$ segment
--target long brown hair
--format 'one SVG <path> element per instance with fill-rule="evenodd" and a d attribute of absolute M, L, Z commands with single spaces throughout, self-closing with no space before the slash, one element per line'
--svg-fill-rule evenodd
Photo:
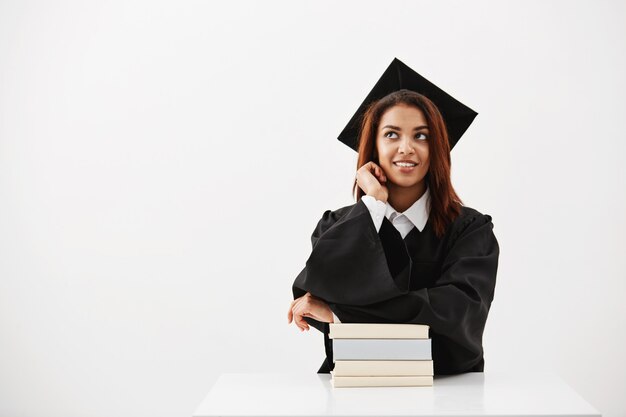
<path fill-rule="evenodd" d="M 357 170 L 370 161 L 380 164 L 375 155 L 376 138 L 380 121 L 384 113 L 390 108 L 399 104 L 414 106 L 422 111 L 426 119 L 429 130 L 429 170 L 425 177 L 430 195 L 430 218 L 436 235 L 442 237 L 447 227 L 461 212 L 462 202 L 456 193 L 452 185 L 450 175 L 451 161 L 447 130 L 442 116 L 437 107 L 426 97 L 411 90 L 403 89 L 392 93 L 371 104 L 364 114 L 361 124 L 358 153 Z M 361 199 L 364 193 L 354 180 L 353 191 L 357 201 Z"/>

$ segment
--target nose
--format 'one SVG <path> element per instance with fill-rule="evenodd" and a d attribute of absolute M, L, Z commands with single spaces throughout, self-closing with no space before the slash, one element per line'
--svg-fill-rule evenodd
<path fill-rule="evenodd" d="M 401 154 L 409 154 L 409 155 L 414 153 L 413 145 L 411 142 L 411 138 L 405 136 L 400 142 L 398 152 Z"/>

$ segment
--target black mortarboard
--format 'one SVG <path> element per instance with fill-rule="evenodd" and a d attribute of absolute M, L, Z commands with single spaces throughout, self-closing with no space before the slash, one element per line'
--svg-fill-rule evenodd
<path fill-rule="evenodd" d="M 339 140 L 353 149 L 358 151 L 358 139 L 362 118 L 368 106 L 373 102 L 382 98 L 391 93 L 401 89 L 408 89 L 419 93 L 430 99 L 437 107 L 443 116 L 448 132 L 450 146 L 451 150 L 478 114 L 478 113 L 458 101 L 409 67 L 395 57 L 391 63 L 338 137 Z"/>

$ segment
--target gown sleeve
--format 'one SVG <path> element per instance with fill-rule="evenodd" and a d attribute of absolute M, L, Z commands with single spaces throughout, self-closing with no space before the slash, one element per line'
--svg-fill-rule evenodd
<path fill-rule="evenodd" d="M 397 287 L 396 282 L 409 282 L 411 263 L 411 259 L 401 239 L 384 248 L 368 209 L 360 199 L 354 206 L 336 212 L 326 211 L 318 223 L 311 238 L 313 248 L 304 268 L 294 281 L 293 288 L 294 298 L 304 295 L 307 291 L 329 303 L 345 304 L 363 306 L 383 301 L 401 295 L 403 291 Z M 342 315 L 336 314 L 343 323 Z"/>

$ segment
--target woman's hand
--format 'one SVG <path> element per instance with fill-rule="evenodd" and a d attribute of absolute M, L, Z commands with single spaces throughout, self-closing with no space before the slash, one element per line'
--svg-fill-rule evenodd
<path fill-rule="evenodd" d="M 309 330 L 309 324 L 302 318 L 309 317 L 321 322 L 326 322 L 330 323 L 334 321 L 332 312 L 326 303 L 322 300 L 313 296 L 308 291 L 305 295 L 296 299 L 291 303 L 288 314 L 288 323 L 294 322 L 302 331 Z"/>
<path fill-rule="evenodd" d="M 386 203 L 388 198 L 388 189 L 386 185 L 387 178 L 382 168 L 373 162 L 370 161 L 357 170 L 356 178 L 357 184 L 363 191 L 367 195 L 374 197 L 375 199 Z"/>

